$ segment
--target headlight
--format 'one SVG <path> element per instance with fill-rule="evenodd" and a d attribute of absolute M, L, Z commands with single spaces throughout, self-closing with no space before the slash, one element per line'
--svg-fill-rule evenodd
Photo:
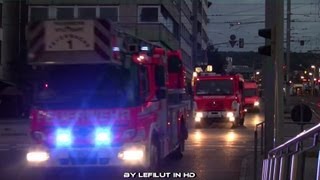
<path fill-rule="evenodd" d="M 229 121 L 232 122 L 236 121 L 235 120 L 235 117 L 231 116 L 233 117 L 229 117 Z"/>
<path fill-rule="evenodd" d="M 128 147 L 130 148 L 125 148 L 123 151 L 119 152 L 118 157 L 119 158 L 123 160 L 130 161 L 139 161 L 143 160 L 144 156 L 144 148 L 142 147 Z"/>
<path fill-rule="evenodd" d="M 35 152 L 31 152 L 27 153 L 26 159 L 28 160 L 26 161 L 33 162 L 43 162 L 48 160 L 49 158 L 49 154 L 47 152 L 41 151 L 33 151 Z"/>
<path fill-rule="evenodd" d="M 197 116 L 196 115 L 195 120 L 196 122 L 200 122 L 201 121 L 201 117 Z"/>
<path fill-rule="evenodd" d="M 70 146 L 72 143 L 72 138 L 73 140 L 71 130 L 65 129 L 58 129 L 56 132 L 56 145 L 59 146 Z"/>
<path fill-rule="evenodd" d="M 111 142 L 111 134 L 110 129 L 106 128 L 97 128 L 95 131 L 95 144 L 98 145 L 109 145 Z"/>
<path fill-rule="evenodd" d="M 254 104 L 254 106 L 259 106 L 259 102 L 257 101 L 255 101 Z"/>
<path fill-rule="evenodd" d="M 201 112 L 196 112 L 196 117 L 202 118 L 203 117 L 203 113 Z"/>
<path fill-rule="evenodd" d="M 234 113 L 232 112 L 227 112 L 227 117 L 229 118 L 234 117 Z"/>

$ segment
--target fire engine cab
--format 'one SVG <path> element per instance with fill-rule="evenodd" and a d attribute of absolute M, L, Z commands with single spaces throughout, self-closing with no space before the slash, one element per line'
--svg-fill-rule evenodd
<path fill-rule="evenodd" d="M 162 158 L 169 157 L 181 157 L 184 149 L 184 142 L 187 138 L 186 118 L 188 114 L 190 102 L 186 99 L 181 98 L 186 93 L 183 86 L 184 78 L 184 71 L 180 51 L 172 51 L 168 54 L 163 48 L 123 32 L 113 31 L 112 24 L 106 20 L 98 19 L 94 20 L 67 20 L 63 21 L 53 20 L 31 23 L 27 31 L 28 43 L 29 63 L 32 68 L 30 73 L 34 76 L 29 80 L 34 88 L 32 108 L 30 119 L 30 132 L 35 144 L 30 148 L 26 158 L 31 167 L 79 167 L 136 166 L 141 166 L 149 168 L 156 168 Z"/>
<path fill-rule="evenodd" d="M 260 111 L 260 99 L 258 90 L 258 86 L 256 82 L 252 82 L 246 81 L 244 84 L 244 88 L 245 106 L 245 110 L 246 112 L 251 111 Z"/>
<path fill-rule="evenodd" d="M 208 126 L 216 122 L 231 122 L 233 125 L 233 127 L 244 124 L 244 119 L 245 115 L 244 108 L 244 98 L 243 96 L 244 80 L 240 74 L 232 75 L 228 74 L 224 75 L 218 74 L 211 72 L 195 72 L 193 85 L 194 89 L 195 113 L 194 119 L 196 127 L 203 127 Z"/>

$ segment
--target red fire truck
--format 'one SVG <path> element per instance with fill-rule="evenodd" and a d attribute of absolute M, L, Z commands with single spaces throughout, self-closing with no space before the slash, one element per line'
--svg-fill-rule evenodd
<path fill-rule="evenodd" d="M 246 112 L 251 111 L 260 111 L 260 99 L 258 90 L 258 86 L 256 82 L 249 82 L 249 81 L 244 83 L 244 88 L 245 106 L 245 110 Z"/>
<path fill-rule="evenodd" d="M 196 127 L 203 127 L 211 125 L 214 122 L 231 122 L 233 125 L 233 127 L 244 124 L 244 119 L 245 115 L 244 108 L 243 85 L 244 81 L 241 75 L 223 75 L 217 74 L 210 72 L 201 72 L 197 73 L 194 73 L 194 88 L 195 114 L 194 118 Z"/>
<path fill-rule="evenodd" d="M 115 31 L 107 20 L 96 19 L 94 20 L 49 20 L 30 24 L 27 31 L 29 60 L 32 76 L 31 82 L 34 88 L 32 109 L 30 119 L 31 123 L 30 132 L 35 143 L 30 149 L 26 156 L 28 163 L 31 167 L 61 168 L 65 167 L 94 166 L 125 166 L 130 165 L 155 168 L 163 158 L 169 156 L 181 158 L 184 147 L 184 142 L 188 136 L 186 121 L 189 110 L 190 101 L 182 98 L 185 93 L 184 86 L 179 82 L 184 82 L 184 71 L 180 51 L 167 51 L 151 43 L 122 32 Z"/>

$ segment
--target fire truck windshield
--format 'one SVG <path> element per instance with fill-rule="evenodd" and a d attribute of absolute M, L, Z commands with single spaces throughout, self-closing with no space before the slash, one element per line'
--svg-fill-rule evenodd
<path fill-rule="evenodd" d="M 231 80 L 199 80 L 201 81 L 197 81 L 196 88 L 196 95 L 202 96 L 205 95 L 232 95 L 234 91 L 233 81 Z"/>
<path fill-rule="evenodd" d="M 257 96 L 257 89 L 251 88 L 247 89 L 244 89 L 244 96 L 246 97 L 250 97 Z"/>
<path fill-rule="evenodd" d="M 35 86 L 34 93 L 34 104 L 41 107 L 57 109 L 64 108 L 100 108 L 123 107 L 131 107 L 136 105 L 139 103 L 138 96 L 139 89 L 138 80 L 138 72 L 137 67 L 131 67 L 130 70 L 110 65 L 103 65 L 54 65 L 38 67 L 34 72 L 37 78 L 33 81 Z"/>

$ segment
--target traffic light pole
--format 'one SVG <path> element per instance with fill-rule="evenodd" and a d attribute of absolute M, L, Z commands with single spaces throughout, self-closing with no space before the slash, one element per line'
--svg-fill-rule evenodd
<path fill-rule="evenodd" d="M 271 38 L 271 42 L 266 40 L 266 45 L 271 45 L 271 58 L 267 58 L 263 65 L 263 71 L 265 95 L 265 115 L 266 129 L 265 148 L 265 152 L 268 152 L 283 141 L 283 134 L 282 130 L 283 126 L 283 117 L 284 101 L 283 80 L 284 76 L 283 69 L 284 61 L 283 52 L 283 42 L 284 38 L 283 27 L 284 23 L 283 22 L 284 17 L 283 0 L 267 0 L 265 5 L 266 9 L 266 29 L 271 28 L 271 37 L 266 34 L 268 34 L 266 30 L 263 31 L 259 30 L 259 35 L 267 39 Z M 262 53 L 267 54 L 269 53 L 262 51 Z"/>
<path fill-rule="evenodd" d="M 275 91 L 276 95 L 275 102 L 275 129 L 275 146 L 277 146 L 283 143 L 283 130 L 284 98 L 284 89 L 283 91 L 284 83 L 284 73 L 283 69 L 284 61 L 284 55 L 283 57 L 284 52 L 283 48 L 284 36 L 284 0 L 274 0 L 275 2 L 275 11 L 276 9 L 275 15 L 273 19 L 275 23 L 274 23 L 273 27 L 275 30 L 274 53 L 275 57 L 274 59 L 276 70 L 276 76 L 275 74 L 276 80 L 276 87 Z"/>
<path fill-rule="evenodd" d="M 263 63 L 262 74 L 263 72 L 264 103 L 265 109 L 264 107 L 265 119 L 265 150 L 264 148 L 265 156 L 274 146 L 274 117 L 275 111 L 274 113 L 275 86 L 275 72 L 273 58 L 269 56 L 265 56 L 266 59 Z M 272 5 L 272 0 L 265 0 L 265 28 L 271 28 L 272 26 L 272 17 L 274 9 Z M 269 45 L 271 44 L 270 40 L 266 39 L 265 45 Z"/>
<path fill-rule="evenodd" d="M 286 100 L 288 99 L 290 90 L 289 91 L 290 85 L 289 86 L 290 74 L 290 61 L 291 43 L 291 0 L 287 0 L 287 11 L 286 32 L 286 85 L 286 95 L 285 93 Z M 287 100 L 286 102 L 288 102 Z"/>

